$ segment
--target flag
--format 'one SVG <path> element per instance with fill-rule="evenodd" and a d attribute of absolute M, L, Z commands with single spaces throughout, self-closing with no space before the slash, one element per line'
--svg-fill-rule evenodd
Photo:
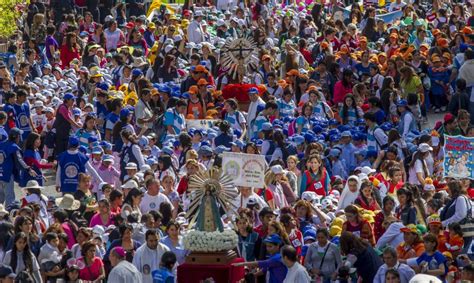
<path fill-rule="evenodd" d="M 175 0 L 175 2 L 173 3 L 169 3 L 169 0 L 153 0 L 153 1 L 150 6 L 147 13 L 147 17 L 156 9 L 158 9 L 159 10 L 161 6 L 165 6 L 167 10 L 171 12 L 171 14 L 175 14 L 177 6 L 180 5 L 184 4 L 185 0 Z"/>

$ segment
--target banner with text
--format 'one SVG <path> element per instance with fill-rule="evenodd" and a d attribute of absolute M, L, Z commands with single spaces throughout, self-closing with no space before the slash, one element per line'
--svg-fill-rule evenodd
<path fill-rule="evenodd" d="M 443 165 L 444 171 L 444 177 L 458 178 L 465 178 L 474 179 L 474 138 L 469 138 L 461 136 L 447 136 L 446 134 L 445 139 L 445 146 L 444 144 L 445 157 Z"/>
<path fill-rule="evenodd" d="M 192 129 L 190 128 L 199 129 L 207 129 L 212 128 L 217 120 L 209 119 L 187 119 L 186 122 L 187 130 Z"/>
<path fill-rule="evenodd" d="M 240 153 L 225 152 L 223 155 L 222 166 L 224 173 L 232 177 L 234 181 L 234 185 L 239 186 L 251 187 L 258 188 L 262 188 L 265 186 L 264 182 L 264 178 L 267 165 L 265 159 L 263 155 L 246 154 Z"/>

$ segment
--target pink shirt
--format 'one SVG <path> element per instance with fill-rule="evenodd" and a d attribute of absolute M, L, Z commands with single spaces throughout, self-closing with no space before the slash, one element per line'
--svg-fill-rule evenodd
<path fill-rule="evenodd" d="M 352 86 L 348 87 L 345 87 L 342 83 L 342 81 L 337 81 L 334 87 L 334 95 L 333 100 L 334 104 L 343 103 L 344 101 L 345 96 L 350 93 L 352 93 Z"/>
<path fill-rule="evenodd" d="M 98 212 L 92 216 L 89 227 L 91 227 L 91 228 L 97 225 L 107 227 L 111 225 L 114 225 L 114 222 L 115 214 L 111 213 L 107 222 L 108 223 L 103 223 L 99 213 Z"/>
<path fill-rule="evenodd" d="M 62 223 L 61 225 L 65 233 L 67 234 L 68 238 L 68 244 L 67 242 L 68 249 L 71 249 L 74 244 L 76 244 L 76 242 L 74 234 L 68 223 Z"/>
<path fill-rule="evenodd" d="M 94 257 L 91 265 L 90 266 L 86 266 L 82 269 L 79 272 L 79 278 L 83 280 L 92 281 L 96 280 L 101 274 L 101 269 L 104 265 L 102 261 L 99 257 Z M 77 259 L 85 263 L 83 257 Z"/>

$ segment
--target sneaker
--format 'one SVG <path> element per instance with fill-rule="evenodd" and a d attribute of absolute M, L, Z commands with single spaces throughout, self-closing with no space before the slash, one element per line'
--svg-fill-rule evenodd
<path fill-rule="evenodd" d="M 427 124 L 428 122 L 428 121 L 427 117 L 422 117 L 421 121 L 423 125 L 424 124 Z"/>
<path fill-rule="evenodd" d="M 442 106 L 441 109 L 442 112 L 444 112 L 448 109 L 447 108 L 446 106 Z"/>
<path fill-rule="evenodd" d="M 440 109 L 439 108 L 435 108 L 434 113 L 440 113 Z"/>

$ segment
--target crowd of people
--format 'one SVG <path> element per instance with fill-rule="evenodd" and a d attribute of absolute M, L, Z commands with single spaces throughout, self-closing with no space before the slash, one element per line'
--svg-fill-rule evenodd
<path fill-rule="evenodd" d="M 183 238 L 193 227 L 187 214 L 193 197 L 188 188 L 191 177 L 199 172 L 222 167 L 225 151 L 264 156 L 267 163 L 263 187 L 236 187 L 239 193 L 227 212 L 219 206 L 219 215 L 226 229 L 234 229 L 239 239 L 236 250 L 246 271 L 242 282 L 474 282 L 473 215 L 470 152 L 462 156 L 457 171 L 467 178 L 451 178 L 444 170 L 446 136 L 474 137 L 474 10 L 469 0 L 343 1 L 249 1 L 203 0 L 157 6 L 151 1 L 30 0 L 17 23 L 18 32 L 10 38 L 0 64 L 0 227 L 0 281 L 7 282 L 175 282 L 180 279 L 177 270 L 191 252 L 184 247 Z M 226 48 L 237 40 L 247 43 L 246 49 Z M 57 198 L 44 191 L 52 182 L 58 191 Z"/>

